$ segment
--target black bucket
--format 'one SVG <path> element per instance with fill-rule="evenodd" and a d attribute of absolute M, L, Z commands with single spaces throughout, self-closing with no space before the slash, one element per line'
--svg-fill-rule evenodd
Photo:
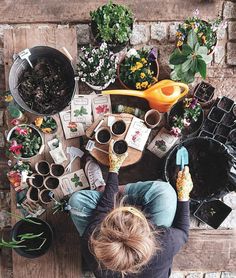
<path fill-rule="evenodd" d="M 25 110 L 31 113 L 39 115 L 52 115 L 57 113 L 63 110 L 70 102 L 73 97 L 75 90 L 74 70 L 69 59 L 62 53 L 56 49 L 50 47 L 44 46 L 37 46 L 30 49 L 31 54 L 29 58 L 30 61 L 34 66 L 39 59 L 51 60 L 53 59 L 58 67 L 60 68 L 64 78 L 61 82 L 65 82 L 66 86 L 66 95 L 63 100 L 58 109 L 46 109 L 45 107 L 45 112 L 39 112 L 39 109 L 35 108 L 29 107 L 26 103 L 22 98 L 19 90 L 21 81 L 26 70 L 30 69 L 30 66 L 26 59 L 22 59 L 18 56 L 15 60 L 10 70 L 9 77 L 9 85 L 11 93 L 14 99 L 18 104 L 21 107 Z M 55 103 L 57 101 L 56 98 L 52 98 L 51 103 Z M 32 94 L 32 98 L 34 97 Z"/>
<path fill-rule="evenodd" d="M 190 195 L 192 201 L 200 202 L 222 197 L 231 191 L 228 188 L 229 183 L 228 176 L 228 167 L 229 157 L 225 145 L 211 138 L 203 137 L 198 137 L 196 138 L 191 138 L 187 139 L 180 144 L 173 148 L 171 152 L 169 153 L 165 162 L 164 172 L 164 176 L 165 180 L 169 182 L 175 188 L 177 177 L 178 171 L 180 170 L 179 166 L 176 166 L 176 153 L 181 144 L 182 145 L 187 148 L 189 155 L 189 167 L 193 182 L 193 189 Z"/>

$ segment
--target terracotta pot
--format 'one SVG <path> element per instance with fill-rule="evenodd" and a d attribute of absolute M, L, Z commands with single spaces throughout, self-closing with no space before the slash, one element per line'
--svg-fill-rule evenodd
<path fill-rule="evenodd" d="M 37 173 L 43 176 L 47 176 L 50 172 L 50 166 L 48 162 L 44 160 L 42 160 L 38 162 L 35 165 L 35 169 Z"/>
<path fill-rule="evenodd" d="M 53 163 L 52 165 L 51 163 L 50 169 L 50 173 L 52 177 L 58 177 L 62 176 L 65 172 L 65 169 L 63 165 L 59 164 L 57 164 Z"/>
<path fill-rule="evenodd" d="M 59 184 L 59 179 L 56 177 L 48 176 L 44 181 L 44 187 L 49 190 L 54 190 L 58 188 Z"/>

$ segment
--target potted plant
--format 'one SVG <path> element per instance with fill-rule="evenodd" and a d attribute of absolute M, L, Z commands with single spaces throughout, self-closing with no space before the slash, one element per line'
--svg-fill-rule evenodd
<path fill-rule="evenodd" d="M 198 71 L 204 80 L 206 77 L 206 65 L 212 61 L 212 55 L 208 55 L 208 50 L 206 46 L 201 46 L 198 42 L 197 36 L 193 29 L 188 34 L 186 43 L 182 44 L 182 48 L 176 48 L 171 55 L 169 60 L 170 66 L 172 70 L 171 75 L 171 79 L 174 80 L 181 81 L 188 84 L 193 82 L 196 74 Z"/>
<path fill-rule="evenodd" d="M 57 124 L 54 118 L 50 116 L 45 116 L 43 117 L 38 117 L 36 118 L 34 123 L 37 128 L 38 128 L 44 133 L 52 134 L 56 132 L 57 130 Z"/>
<path fill-rule="evenodd" d="M 140 49 L 141 50 L 136 50 L 132 48 L 128 51 L 126 55 L 121 62 L 118 68 L 118 77 L 121 84 L 125 89 L 143 90 L 147 89 L 158 81 L 159 70 L 159 66 L 157 60 L 157 53 L 156 49 L 148 50 L 144 48 Z"/>
<path fill-rule="evenodd" d="M 189 32 L 193 30 L 196 33 L 198 42 L 201 46 L 206 46 L 208 50 L 208 53 L 212 53 L 217 43 L 217 30 L 221 28 L 226 28 L 225 24 L 223 24 L 221 19 L 217 18 L 209 22 L 206 21 L 201 19 L 196 15 L 197 16 L 190 17 L 185 20 L 184 23 L 180 24 L 177 31 L 176 36 L 176 43 L 177 47 L 182 47 L 182 45 L 186 43 Z"/>
<path fill-rule="evenodd" d="M 134 21 L 132 12 L 125 6 L 111 3 L 113 2 L 109 0 L 109 3 L 100 7 L 96 10 L 90 12 L 91 20 L 91 27 L 93 35 L 95 39 L 98 43 L 105 42 L 107 43 L 109 48 L 115 52 L 119 51 L 125 47 L 129 40 L 132 32 L 133 25 L 133 21 Z"/>
<path fill-rule="evenodd" d="M 168 124 L 170 128 L 170 132 L 175 136 L 189 136 L 194 134 L 201 128 L 203 121 L 203 111 L 200 105 L 195 98 L 187 98 L 182 101 L 180 101 L 174 105 L 170 111 L 168 118 Z"/>
<path fill-rule="evenodd" d="M 28 258 L 36 258 L 46 253 L 49 249 L 52 243 L 53 233 L 51 228 L 48 223 L 40 219 L 31 217 L 29 218 L 23 218 L 15 214 L 16 217 L 22 219 L 17 222 L 14 226 L 11 231 L 11 237 L 10 241 L 5 241 L 3 238 L 0 242 L 0 247 L 11 248 L 17 253 L 22 256 Z"/>
<path fill-rule="evenodd" d="M 79 55 L 78 74 L 81 81 L 84 82 L 94 90 L 102 90 L 106 88 L 115 81 L 117 64 L 117 59 L 113 53 L 108 49 L 106 43 L 102 43 L 99 48 L 94 48 L 90 46 L 81 48 L 81 54 Z"/>
<path fill-rule="evenodd" d="M 42 152 L 44 147 L 42 135 L 40 133 L 33 125 L 20 125 L 12 128 L 9 132 L 7 136 L 7 141 L 9 142 L 9 146 L 8 153 L 13 155 L 16 158 L 20 158 L 23 160 L 28 160 L 34 157 Z"/>

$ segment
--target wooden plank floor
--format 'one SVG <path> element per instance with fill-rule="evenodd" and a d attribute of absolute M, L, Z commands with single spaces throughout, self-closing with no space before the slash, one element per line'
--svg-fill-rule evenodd
<path fill-rule="evenodd" d="M 42 278 L 82 278 L 80 262 L 80 257 L 78 235 L 68 216 L 59 214 L 52 216 L 49 211 L 45 216 L 46 220 L 53 225 L 55 233 L 55 238 L 54 245 L 50 252 L 42 257 L 32 261 L 20 257 L 13 252 L 13 268 L 14 278 Z M 173 270 L 192 271 L 236 271 L 234 263 L 236 260 L 236 247 L 235 249 L 236 235 L 230 230 L 191 230 L 189 241 L 180 253 L 176 256 L 174 261 Z M 27 47 L 41 44 L 55 47 L 59 49 L 64 45 L 75 59 L 77 52 L 77 48 L 76 33 L 74 27 L 59 29 L 53 24 L 45 29 L 38 29 L 37 27 L 28 29 L 14 29 L 6 30 L 4 36 L 4 49 L 5 59 L 6 85 L 10 66 L 12 63 L 12 55 Z M 13 200 L 11 209 L 15 210 L 15 204 Z M 130 168 L 126 173 L 130 175 Z"/>

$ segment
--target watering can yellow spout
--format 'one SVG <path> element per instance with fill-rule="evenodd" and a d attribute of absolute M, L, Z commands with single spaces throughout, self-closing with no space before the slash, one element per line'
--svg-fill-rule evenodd
<path fill-rule="evenodd" d="M 144 91 L 130 90 L 107 90 L 102 92 L 102 94 L 115 94 L 120 95 L 133 96 L 142 98 L 146 99 L 149 103 L 149 105 L 152 109 L 156 109 L 160 112 L 165 112 L 169 111 L 172 106 L 181 98 L 187 94 L 189 90 L 189 88 L 186 84 L 169 80 L 162 80 Z M 181 88 L 185 89 L 183 90 L 183 92 Z"/>

